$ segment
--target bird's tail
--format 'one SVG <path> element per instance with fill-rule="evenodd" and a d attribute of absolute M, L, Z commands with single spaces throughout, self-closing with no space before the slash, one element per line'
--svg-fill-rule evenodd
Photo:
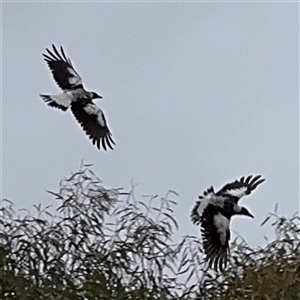
<path fill-rule="evenodd" d="M 51 107 L 57 108 L 62 110 L 65 111 L 67 110 L 69 106 L 58 102 L 61 102 L 59 98 L 59 96 L 51 95 L 44 95 L 40 94 L 40 97 Z"/>

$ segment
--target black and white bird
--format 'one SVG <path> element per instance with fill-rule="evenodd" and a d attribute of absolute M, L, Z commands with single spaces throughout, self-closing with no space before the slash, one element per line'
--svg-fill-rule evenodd
<path fill-rule="evenodd" d="M 112 138 L 112 135 L 109 129 L 103 112 L 92 100 L 103 97 L 94 92 L 88 91 L 84 89 L 81 77 L 76 71 L 73 66 L 70 59 L 66 56 L 62 47 L 60 47 L 60 53 L 53 44 L 52 46 L 53 50 L 46 49 L 47 54 L 43 54 L 44 58 L 48 65 L 56 82 L 63 92 L 57 95 L 40 95 L 45 102 L 51 107 L 57 108 L 65 111 L 70 107 L 75 117 L 82 127 L 85 132 L 92 141 L 92 143 L 96 145 L 98 149 L 102 148 L 107 151 L 107 145 L 111 150 L 115 144 Z"/>
<path fill-rule="evenodd" d="M 192 222 L 197 225 L 201 225 L 202 238 L 204 251 L 206 255 L 206 259 L 209 263 L 209 267 L 213 267 L 216 270 L 223 270 L 227 263 L 229 254 L 230 226 L 231 217 L 235 215 L 243 215 L 254 218 L 252 214 L 244 207 L 238 205 L 238 202 L 243 196 L 248 195 L 260 184 L 265 181 L 260 175 L 253 177 L 251 174 L 250 176 L 241 178 L 224 186 L 217 192 L 216 194 L 213 187 L 208 188 L 203 195 L 199 196 L 199 201 L 197 201 L 191 213 Z"/>

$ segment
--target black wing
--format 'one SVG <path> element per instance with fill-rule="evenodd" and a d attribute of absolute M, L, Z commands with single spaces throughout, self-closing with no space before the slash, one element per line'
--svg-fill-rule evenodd
<path fill-rule="evenodd" d="M 80 76 L 76 71 L 73 66 L 70 59 L 66 57 L 66 56 L 62 47 L 60 47 L 61 53 L 58 51 L 54 45 L 52 45 L 53 49 L 53 53 L 48 49 L 46 49 L 49 54 L 43 54 L 44 58 L 48 65 L 51 71 L 56 82 L 61 89 L 66 90 L 70 90 L 79 88 L 83 88 L 82 80 Z"/>
<path fill-rule="evenodd" d="M 202 234 L 203 246 L 209 266 L 210 267 L 214 267 L 215 271 L 222 270 L 226 266 L 229 254 L 229 247 L 230 233 L 229 226 L 230 220 L 222 214 L 222 208 L 209 204 L 205 208 L 201 217 L 201 230 Z"/>
<path fill-rule="evenodd" d="M 218 191 L 216 195 L 219 196 L 230 196 L 236 199 L 237 202 L 241 197 L 242 197 L 249 194 L 260 184 L 265 181 L 265 179 L 261 179 L 261 175 L 255 176 L 254 178 L 251 174 L 250 176 L 240 178 L 240 179 L 230 183 L 226 184 L 222 189 Z"/>
<path fill-rule="evenodd" d="M 111 133 L 109 129 L 104 115 L 102 111 L 98 106 L 91 102 L 87 103 L 75 102 L 71 104 L 71 109 L 74 115 L 77 120 L 81 125 L 83 129 L 92 141 L 96 145 L 99 150 L 102 144 L 103 149 L 107 151 L 107 145 L 111 149 L 113 149 L 113 145 L 116 143 L 113 141 Z"/>

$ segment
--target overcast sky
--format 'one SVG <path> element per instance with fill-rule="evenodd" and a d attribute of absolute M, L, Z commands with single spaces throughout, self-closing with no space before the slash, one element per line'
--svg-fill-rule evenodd
<path fill-rule="evenodd" d="M 2 3 L 2 197 L 14 201 L 19 208 L 30 208 L 34 204 L 54 204 L 55 200 L 45 190 L 57 190 L 60 179 L 78 170 L 81 160 L 94 165 L 93 169 L 104 182 L 105 187 L 130 187 L 130 180 L 139 184 L 136 193 L 165 195 L 169 189 L 179 192 L 176 216 L 181 228 L 179 235 L 199 235 L 199 229 L 191 224 L 189 214 L 198 195 L 211 185 L 218 187 L 243 175 L 262 174 L 267 180 L 251 195 L 241 201 L 254 214 L 256 219 L 236 217 L 231 227 L 244 237 L 252 246 L 264 244 L 263 234 L 270 234 L 270 228 L 259 226 L 278 201 L 280 213 L 290 217 L 299 207 L 299 3 L 49 3 Z M 104 97 L 96 102 L 104 111 L 116 145 L 115 150 L 106 152 L 97 150 L 88 139 L 69 111 L 65 113 L 48 107 L 39 97 L 39 93 L 54 94 L 59 91 L 42 57 L 46 47 L 51 47 L 52 43 L 63 46 L 88 90 L 94 90 Z"/>

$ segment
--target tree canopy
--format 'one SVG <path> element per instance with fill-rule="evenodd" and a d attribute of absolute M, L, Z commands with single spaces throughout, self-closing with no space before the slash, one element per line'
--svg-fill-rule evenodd
<path fill-rule="evenodd" d="M 271 222 L 275 232 L 275 238 L 262 248 L 251 248 L 241 237 L 232 241 L 230 264 L 221 274 L 207 268 L 199 237 L 185 236 L 179 242 L 175 242 L 174 234 L 180 226 L 174 216 L 174 207 L 176 203 L 176 193 L 170 190 L 164 197 L 150 196 L 137 199 L 133 189 L 128 192 L 118 189 L 107 189 L 93 171 L 90 165 L 82 165 L 79 171 L 60 181 L 58 192 L 49 191 L 57 201 L 58 207 L 34 205 L 34 213 L 19 213 L 11 201 L 5 199 L 1 200 L 0 238 L 0 299 L 60 299 L 64 300 L 91 299 L 126 299 L 130 300 L 145 299 L 197 299 L 220 300 L 244 299 L 267 300 L 275 299 L 294 300 L 300 299 L 300 220 L 298 216 L 284 217 L 271 212 L 264 222 Z"/>

